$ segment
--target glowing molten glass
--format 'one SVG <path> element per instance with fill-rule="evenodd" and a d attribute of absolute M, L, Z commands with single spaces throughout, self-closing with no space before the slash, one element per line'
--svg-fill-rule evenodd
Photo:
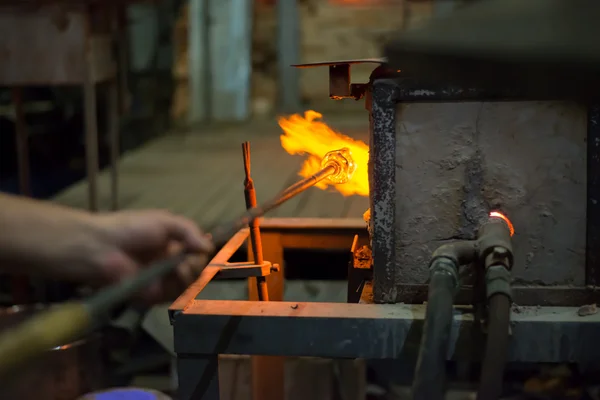
<path fill-rule="evenodd" d="M 298 174 L 307 178 L 322 169 L 327 157 L 344 158 L 351 161 L 348 171 L 355 170 L 344 176 L 337 176 L 321 181 L 315 186 L 325 190 L 331 185 L 344 196 L 358 195 L 369 196 L 369 188 L 367 166 L 369 154 L 368 145 L 359 140 L 355 140 L 332 129 L 320 120 L 323 115 L 314 111 L 307 111 L 304 115 L 294 114 L 288 117 L 280 117 L 278 123 L 285 133 L 280 136 L 282 146 L 289 154 L 309 155 Z M 343 149 L 330 153 L 331 149 Z"/>
<path fill-rule="evenodd" d="M 509 229 L 511 238 L 514 234 L 515 230 L 513 225 L 509 218 L 503 214 L 497 211 L 491 211 L 489 215 L 490 218 L 498 218 L 503 220 L 507 225 Z"/>
<path fill-rule="evenodd" d="M 336 170 L 334 174 L 330 175 L 327 179 L 334 184 L 345 184 L 351 180 L 356 170 L 356 165 L 353 160 L 350 150 L 346 148 L 341 149 L 329 152 L 324 156 L 320 166 L 324 168 L 328 166 L 333 166 Z"/>

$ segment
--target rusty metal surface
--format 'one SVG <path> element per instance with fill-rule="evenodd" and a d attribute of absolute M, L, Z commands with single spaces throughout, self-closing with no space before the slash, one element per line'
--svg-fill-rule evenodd
<path fill-rule="evenodd" d="M 367 104 L 369 113 L 370 125 L 370 134 L 369 183 L 371 216 L 370 221 L 372 236 L 372 250 L 374 266 L 374 295 L 376 302 L 387 303 L 395 302 L 397 293 L 395 288 L 396 272 L 395 228 L 396 220 L 396 197 L 397 193 L 396 180 L 396 100 L 398 93 L 398 86 L 390 83 L 386 80 L 376 80 L 368 94 Z"/>
<path fill-rule="evenodd" d="M 177 315 L 174 326 L 175 351 L 180 355 L 235 354 L 249 354 L 377 359 L 388 358 L 402 358 L 415 353 L 418 348 L 426 306 L 397 304 L 390 305 L 280 302 L 267 303 L 243 301 L 194 301 L 183 314 Z M 519 311 L 511 313 L 512 337 L 507 359 L 514 362 L 596 362 L 600 357 L 600 349 L 587 346 L 600 334 L 600 314 L 583 318 L 577 315 L 577 308 L 561 307 L 522 307 Z M 484 335 L 475 326 L 474 318 L 469 309 L 457 308 L 453 319 L 448 359 L 480 360 Z"/>
<path fill-rule="evenodd" d="M 569 193 L 569 196 L 574 196 L 575 190 L 566 190 L 560 185 L 545 185 L 537 195 L 539 204 L 551 204 L 551 215 L 571 215 L 572 210 L 581 216 L 571 219 L 579 224 L 577 229 L 570 230 L 567 236 L 557 234 L 566 230 L 562 228 L 554 228 L 549 225 L 543 228 L 538 227 L 538 219 L 534 219 L 532 224 L 521 227 L 519 242 L 530 235 L 534 230 L 539 237 L 555 233 L 554 237 L 559 241 L 553 240 L 537 250 L 526 250 L 528 246 L 519 246 L 521 253 L 515 257 L 515 276 L 520 279 L 517 283 L 525 285 L 529 282 L 532 287 L 527 289 L 527 296 L 523 295 L 527 305 L 535 300 L 543 304 L 553 304 L 574 305 L 575 299 L 590 299 L 589 291 L 583 287 L 584 282 L 592 283 L 586 275 L 594 271 L 589 260 L 587 273 L 584 269 L 585 245 L 588 254 L 598 247 L 593 244 L 594 236 L 588 235 L 588 243 L 581 239 L 584 234 L 586 222 L 584 205 L 587 198 L 589 204 L 596 203 L 594 199 L 590 200 L 589 193 L 594 193 L 591 189 L 598 183 L 588 181 L 588 195 L 582 194 L 581 187 L 585 188 L 586 184 L 580 177 L 585 177 L 585 107 L 583 107 L 582 118 L 578 120 L 578 137 L 570 141 L 582 149 L 571 152 L 572 161 L 567 165 L 576 165 L 578 169 L 570 175 L 562 174 L 562 176 L 576 176 L 575 182 L 578 186 L 576 201 L 550 201 L 559 193 Z M 372 210 L 381 215 L 380 219 L 371 219 L 371 223 L 374 224 L 373 251 L 375 259 L 379 256 L 383 263 L 375 261 L 375 296 L 377 302 L 412 301 L 409 295 L 403 298 L 403 293 L 411 293 L 406 284 L 423 282 L 423 274 L 417 279 L 406 279 L 400 275 L 411 273 L 406 268 L 407 263 L 397 262 L 395 252 L 400 248 L 407 250 L 400 243 L 395 250 L 388 247 L 390 241 L 400 241 L 393 227 L 393 218 L 402 218 L 397 222 L 406 225 L 407 241 L 412 237 L 414 243 L 424 242 L 414 235 L 416 231 L 426 232 L 431 227 L 438 227 L 446 220 L 440 218 L 428 227 L 423 227 L 423 220 L 411 227 L 408 215 L 404 212 L 396 217 L 397 208 L 393 198 L 402 197 L 401 193 L 392 194 L 397 190 L 396 175 L 401 168 L 394 168 L 399 157 L 407 161 L 407 157 L 400 157 L 405 152 L 418 155 L 405 146 L 414 146 L 416 142 L 412 140 L 405 142 L 411 135 L 412 129 L 418 129 L 420 138 L 424 132 L 415 127 L 412 120 L 410 124 L 402 124 L 404 118 L 396 124 L 389 124 L 390 118 L 396 118 L 396 110 L 392 110 L 393 115 L 380 114 L 374 118 L 372 112 L 372 132 L 370 168 L 374 169 L 370 175 Z M 451 83 L 425 79 L 420 77 L 408 78 L 401 78 L 374 80 L 371 96 L 376 97 L 371 103 L 388 102 L 392 93 L 392 103 L 398 103 L 400 112 L 412 106 L 412 102 L 416 103 L 413 109 L 421 110 L 422 121 L 432 121 L 430 134 L 434 141 L 426 140 L 421 142 L 427 149 L 429 156 L 422 160 L 423 164 L 412 169 L 422 174 L 423 168 L 431 168 L 436 173 L 428 175 L 424 182 L 421 178 L 413 180 L 419 192 L 427 182 L 444 168 L 443 164 L 431 163 L 431 146 L 438 146 L 444 153 L 450 146 L 440 146 L 441 141 L 448 139 L 447 135 L 439 136 L 440 118 L 432 120 L 427 110 L 438 108 L 440 103 L 448 103 L 447 119 L 450 123 L 448 128 L 457 138 L 457 147 L 460 147 L 460 138 L 464 138 L 464 124 L 456 123 L 458 114 L 450 112 L 454 108 L 467 107 L 468 102 L 482 100 L 486 105 L 475 111 L 475 115 L 483 114 L 491 104 L 486 99 L 495 100 L 507 107 L 510 103 L 501 101 L 510 100 L 539 99 L 543 100 L 562 98 L 564 93 L 554 91 L 553 86 L 542 92 L 530 91 L 526 81 L 514 78 L 509 86 L 500 87 L 494 82 L 479 82 L 479 86 L 469 86 L 457 80 Z M 536 286 L 538 276 L 546 277 L 557 272 L 574 275 L 577 279 L 561 279 L 547 278 L 545 283 L 563 285 L 557 290 Z M 503 161 L 503 152 L 488 152 L 484 155 L 494 162 L 494 168 L 489 167 L 486 180 L 503 170 L 497 160 Z M 534 154 L 523 150 L 525 138 L 523 134 L 514 137 L 519 137 L 519 146 L 507 146 L 509 157 L 522 160 L 529 159 L 515 156 L 518 152 Z M 570 263 L 574 267 L 556 268 L 547 268 L 548 264 L 565 265 L 569 263 L 555 261 L 560 254 L 569 254 L 572 259 L 577 257 L 577 262 Z M 538 129 L 530 129 L 530 142 L 538 151 L 535 156 L 540 158 L 535 132 L 539 132 L 541 138 L 548 133 L 547 129 L 538 127 Z M 514 177 L 505 180 L 497 179 L 486 187 L 505 190 L 505 186 L 513 184 Z M 485 197 L 486 201 L 497 206 L 508 207 L 509 200 L 513 201 L 515 197 L 505 196 L 499 196 L 499 203 L 493 203 L 491 197 Z M 489 122 L 478 118 L 478 131 L 492 133 Z M 449 240 L 457 236 L 466 237 L 464 233 L 453 231 L 449 234 L 445 231 L 436 237 Z M 598 223 L 591 213 L 587 218 L 587 232 L 593 232 Z M 450 179 L 441 179 L 440 186 L 430 185 L 447 190 L 449 184 L 456 184 L 455 175 Z M 588 136 L 594 132 L 595 113 L 588 113 Z M 410 191 L 414 206 L 404 206 L 410 211 L 422 206 L 422 202 L 414 197 L 415 191 Z M 506 131 L 515 132 L 514 126 L 504 118 L 500 122 L 494 121 L 494 126 L 496 130 L 504 124 L 511 125 Z M 557 137 L 565 143 L 575 129 L 567 128 Z M 516 211 L 522 215 L 518 217 L 523 220 L 536 213 L 521 207 Z M 562 304 L 559 290 L 567 289 L 569 284 L 577 286 L 572 292 L 565 292 Z M 543 251 L 556 253 L 552 257 L 541 262 L 539 255 Z M 557 145 L 554 153 L 564 155 L 566 146 Z M 426 202 L 432 199 L 431 191 L 423 190 L 423 198 Z M 455 155 L 450 155 L 451 151 L 448 151 L 449 169 L 457 159 Z M 528 170 L 529 166 L 537 163 L 522 164 L 520 173 Z M 546 291 L 552 294 L 549 301 L 539 294 Z M 541 124 L 550 123 L 549 119 L 545 116 L 537 120 Z M 552 118 L 558 117 L 562 112 L 561 113 L 551 112 L 547 114 Z M 564 224 L 568 217 L 557 218 L 560 224 Z M 512 163 L 507 169 L 515 171 L 517 164 Z M 459 182 L 465 179 L 456 168 Z M 529 193 L 536 193 L 533 187 L 525 187 Z M 534 253 L 534 261 L 537 267 L 533 267 L 530 252 Z M 519 111 L 520 103 L 514 103 L 516 112 Z M 577 247 L 567 243 L 578 240 Z M 448 200 L 438 203 L 448 207 Z M 487 139 L 484 146 L 490 146 L 491 142 Z M 423 265 L 420 271 L 425 272 L 427 266 Z M 510 209 L 509 216 L 517 215 Z M 550 146 L 544 141 L 543 149 Z M 415 157 L 408 157 L 409 161 L 415 161 Z M 404 146 L 397 146 L 401 139 Z M 595 209 L 588 206 L 588 213 Z M 430 253 L 424 252 L 426 259 Z M 499 139 L 501 135 L 496 135 L 495 140 Z M 567 248 L 577 249 L 573 252 Z M 419 265 L 418 260 L 412 264 Z M 583 168 L 580 160 L 584 160 Z M 525 270 L 529 276 L 523 275 Z M 589 166 L 586 173 L 590 174 Z M 588 145 L 593 142 L 588 139 Z M 410 179 L 411 174 L 406 174 Z M 563 240 L 568 240 L 566 245 Z M 402 187 L 406 189 L 405 183 Z"/>

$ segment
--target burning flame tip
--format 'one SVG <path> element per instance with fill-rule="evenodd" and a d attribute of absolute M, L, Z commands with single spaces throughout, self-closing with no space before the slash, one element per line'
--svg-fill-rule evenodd
<path fill-rule="evenodd" d="M 504 221 L 507 225 L 509 229 L 511 238 L 514 235 L 515 231 L 514 227 L 512 223 L 508 217 L 502 213 L 498 211 L 492 211 L 488 214 L 490 218 L 498 218 Z"/>

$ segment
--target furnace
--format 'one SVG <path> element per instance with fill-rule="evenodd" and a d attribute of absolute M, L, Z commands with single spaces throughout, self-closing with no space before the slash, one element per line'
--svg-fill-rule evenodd
<path fill-rule="evenodd" d="M 348 304 L 293 303 L 278 301 L 201 301 L 194 298 L 250 235 L 242 229 L 215 258 L 205 272 L 171 307 L 182 399 L 218 399 L 218 354 L 247 354 L 257 356 L 253 370 L 255 387 L 263 387 L 261 400 L 282 395 L 282 364 L 279 356 L 380 359 L 399 359 L 416 364 L 415 390 L 419 398 L 433 399 L 442 397 L 446 360 L 483 362 L 481 377 L 494 396 L 501 390 L 504 362 L 529 363 L 573 362 L 582 365 L 598 365 L 600 349 L 588 344 L 600 335 L 600 315 L 578 315 L 578 307 L 598 303 L 599 259 L 594 252 L 600 245 L 600 221 L 598 217 L 600 190 L 600 106 L 594 101 L 533 92 L 525 79 L 513 79 L 508 83 L 443 81 L 407 74 L 387 67 L 385 58 L 322 63 L 300 67 L 327 66 L 330 72 L 330 98 L 364 100 L 370 124 L 367 165 L 370 206 L 362 220 L 297 220 L 265 219 L 261 224 L 265 262 L 282 265 L 284 248 L 349 249 Z M 266 280 L 272 300 L 280 300 L 283 282 L 281 268 L 256 277 Z M 351 64 L 374 63 L 374 70 L 368 83 L 352 83 L 350 73 Z M 251 281 L 251 294 L 257 299 L 255 282 Z M 364 167 L 359 155 L 356 175 Z"/>
<path fill-rule="evenodd" d="M 585 285 L 596 285 L 595 254 L 585 250 L 593 248 L 596 228 L 594 224 L 595 171 L 588 168 L 595 163 L 596 109 L 589 102 L 536 97 L 535 93 L 528 93 L 526 83 L 515 81 L 512 87 L 476 87 L 412 79 L 400 75 L 373 80 L 368 100 L 371 111 L 371 190 L 374 272 L 374 300 L 381 303 L 420 302 L 424 294 L 418 295 L 420 285 L 426 282 L 428 259 L 435 248 L 449 241 L 474 238 L 483 218 L 491 211 L 498 210 L 510 217 L 516 231 L 513 240 L 516 263 L 511 273 L 519 304 L 535 303 L 545 297 L 532 294 L 538 288 L 548 294 L 548 287 L 572 288 L 572 294 L 585 297 Z M 540 302 L 559 305 L 564 301 L 557 296 Z"/>

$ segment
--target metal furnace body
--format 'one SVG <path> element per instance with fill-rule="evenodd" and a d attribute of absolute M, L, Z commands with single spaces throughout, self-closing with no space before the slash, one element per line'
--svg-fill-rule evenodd
<path fill-rule="evenodd" d="M 508 250 L 494 243 L 491 248 L 511 252 L 510 275 L 502 289 L 519 307 L 510 313 L 510 340 L 505 353 L 507 362 L 538 363 L 572 362 L 595 367 L 600 360 L 600 348 L 588 345 L 600 336 L 600 315 L 579 316 L 578 307 L 597 302 L 598 294 L 594 287 L 600 278 L 600 261 L 594 251 L 600 240 L 599 206 L 600 186 L 600 105 L 590 100 L 567 101 L 558 97 L 528 94 L 526 82 L 514 81 L 512 85 L 469 87 L 456 83 L 436 83 L 405 76 L 385 67 L 385 60 L 366 60 L 380 64 L 367 85 L 350 82 L 350 66 L 360 60 L 320 64 L 329 66 L 331 98 L 364 98 L 371 124 L 369 171 L 371 214 L 368 231 L 363 221 L 307 220 L 263 220 L 264 259 L 282 265 L 284 248 L 352 249 L 354 253 L 348 274 L 348 304 L 244 301 L 203 301 L 194 299 L 212 278 L 218 277 L 231 255 L 248 239 L 248 230 L 240 231 L 211 263 L 200 277 L 170 308 L 178 359 L 180 399 L 219 399 L 218 354 L 344 358 L 399 359 L 414 363 L 424 327 L 428 296 L 427 271 L 435 259 L 453 260 L 450 253 L 435 254 L 439 245 L 471 240 L 476 248 L 486 243 L 477 240 L 478 228 L 491 210 L 503 211 L 514 223 L 516 231 Z M 444 360 L 482 361 L 486 336 L 478 306 L 486 302 L 478 263 L 469 262 L 460 269 L 461 279 L 453 298 L 456 305 L 448 322 L 447 349 L 440 354 Z M 281 364 L 256 363 L 252 374 L 268 388 L 281 385 Z M 267 283 L 282 291 L 282 268 L 268 277 Z M 358 243 L 370 243 L 372 259 L 364 261 L 364 252 L 357 256 Z M 485 265 L 497 253 L 485 253 Z"/>

